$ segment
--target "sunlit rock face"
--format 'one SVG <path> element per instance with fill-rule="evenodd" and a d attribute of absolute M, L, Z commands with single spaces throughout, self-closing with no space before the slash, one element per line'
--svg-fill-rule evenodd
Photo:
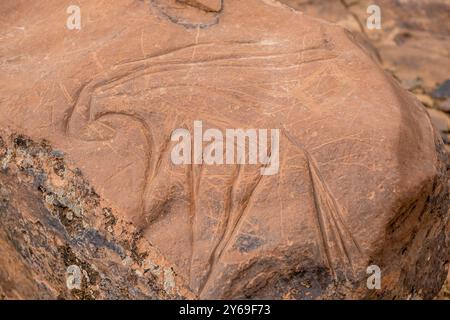
<path fill-rule="evenodd" d="M 128 222 L 171 263 L 175 272 L 198 298 L 358 298 L 376 294 L 384 297 L 433 296 L 445 278 L 447 202 L 445 155 L 423 107 L 384 73 L 352 35 L 340 27 L 313 19 L 271 0 L 177 1 L 162 0 L 142 1 L 80 1 L 81 29 L 67 29 L 64 12 L 70 4 L 63 1 L 27 4 L 10 1 L 2 3 L 3 34 L 1 73 L 1 126 L 36 140 L 45 139 L 64 154 L 70 164 L 79 168 L 102 199 L 109 204 L 117 217 Z M 201 135 L 203 151 L 209 146 L 205 133 L 209 128 L 226 134 L 227 130 L 278 130 L 279 147 L 269 155 L 273 161 L 275 152 L 280 166 L 272 175 L 261 174 L 267 163 L 235 160 L 220 164 L 191 163 L 175 164 L 171 155 L 178 142 L 172 139 L 175 130 L 182 129 L 195 135 L 195 122 L 202 122 Z M 368 265 L 379 265 L 384 280 L 381 290 L 373 291 L 366 287 Z M 276 140 L 269 140 L 267 150 Z"/>

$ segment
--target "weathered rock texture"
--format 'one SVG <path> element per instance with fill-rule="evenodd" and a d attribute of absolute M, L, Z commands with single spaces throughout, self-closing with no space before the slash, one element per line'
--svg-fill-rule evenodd
<path fill-rule="evenodd" d="M 450 112 L 450 89 L 439 91 L 440 86 L 450 79 L 450 29 L 448 21 L 450 21 L 450 2 L 446 0 L 345 0 L 337 1 L 317 0 L 313 1 L 297 0 L 280 0 L 284 3 L 309 15 L 336 23 L 350 30 L 355 34 L 387 71 L 393 74 L 401 83 L 403 87 L 413 92 L 422 103 L 427 107 L 434 124 L 438 127 L 446 146 L 450 151 L 450 118 L 448 112 Z M 367 29 L 366 21 L 370 15 L 367 11 L 368 6 L 377 4 L 381 10 L 381 29 Z"/>
<path fill-rule="evenodd" d="M 450 2 L 446 0 L 349 0 L 334 1 L 318 0 L 313 1 L 297 0 L 280 0 L 283 2 L 309 15 L 334 22 L 358 34 L 377 51 L 378 56 L 384 67 L 392 72 L 407 85 L 412 83 L 420 76 L 421 84 L 426 90 L 433 90 L 436 86 L 449 78 L 450 52 L 450 27 L 448 23 L 450 16 Z M 367 19 L 370 15 L 366 10 L 372 4 L 378 5 L 381 10 L 381 28 L 369 30 L 366 25 Z"/>
<path fill-rule="evenodd" d="M 62 273 L 68 265 L 80 265 L 87 274 L 88 284 L 71 296 L 103 298 L 171 297 L 230 298 L 357 298 L 377 296 L 385 298 L 434 297 L 445 279 L 448 249 L 445 237 L 447 221 L 447 171 L 442 142 L 436 134 L 422 105 L 380 69 L 369 53 L 351 34 L 340 27 L 307 17 L 273 0 L 176 1 L 164 0 L 80 1 L 83 27 L 78 31 L 65 28 L 65 10 L 71 3 L 57 0 L 35 3 L 4 0 L 0 6 L 2 17 L 0 125 L 8 131 L 3 138 L 8 147 L 3 162 L 15 162 L 17 169 L 4 173 L 3 241 L 26 272 L 22 277 L 10 270 L 15 263 L 1 262 L 0 285 L 6 297 L 35 297 L 37 283 L 47 288 L 48 296 L 64 295 Z M 205 128 L 277 128 L 281 130 L 280 173 L 262 177 L 259 165 L 173 165 L 170 159 L 171 132 L 178 128 L 192 129 L 194 120 L 202 120 Z M 21 143 L 14 144 L 19 133 L 37 142 L 46 139 L 53 147 L 64 152 L 68 168 L 78 167 L 98 196 L 82 193 L 84 181 L 58 193 L 55 189 L 69 180 L 55 178 L 36 178 L 33 172 L 48 168 L 31 154 L 22 161 Z M 43 232 L 46 251 L 36 259 L 59 267 L 59 274 L 33 271 L 34 258 L 22 251 L 36 246 L 12 231 L 25 211 L 41 223 L 27 225 L 24 233 Z M 366 268 L 373 263 L 382 267 L 383 285 L 379 292 L 366 289 Z M 139 256 L 158 252 L 164 257 L 151 260 L 166 271 L 149 278 L 142 272 L 144 262 Z M 134 232 L 113 229 L 114 239 L 105 238 L 111 223 L 110 214 Z M 66 203 L 59 198 L 73 188 L 77 201 Z M 117 247 L 126 238 L 130 252 L 125 257 Z M 138 269 L 137 284 L 127 282 L 127 275 Z M 92 197 L 112 210 L 105 215 L 101 206 L 89 201 Z M 134 235 L 142 242 L 138 252 L 133 247 Z M 110 280 L 105 288 L 96 272 Z M 27 171 L 27 162 L 33 162 L 35 170 Z M 37 199 L 29 204 L 21 198 Z"/>
<path fill-rule="evenodd" d="M 399 81 L 405 89 L 410 90 L 426 107 L 434 125 L 439 131 L 448 151 L 450 151 L 450 56 L 450 2 L 446 0 L 404 0 L 400 1 L 386 0 L 352 0 L 330 1 L 280 0 L 284 3 L 309 15 L 336 23 L 352 31 L 361 41 L 381 65 Z M 381 10 L 381 28 L 369 30 L 366 25 L 369 14 L 366 9 L 375 3 Z M 443 289 L 443 293 L 450 291 L 448 287 Z M 450 281 L 450 272 L 448 277 Z"/>
<path fill-rule="evenodd" d="M 37 143 L 21 135 L 11 135 L 1 131 L 0 142 L 0 158 L 1 162 L 0 185 L 0 245 L 2 252 L 0 259 L 0 297 L 11 299 L 171 299 L 195 297 L 177 277 L 167 262 L 130 224 L 116 217 L 110 208 L 106 206 L 81 175 L 79 169 L 71 168 L 65 163 L 62 152 L 51 148 L 47 141 Z M 80 269 L 81 276 L 78 288 L 72 288 L 68 272 L 69 266 L 75 266 Z"/>

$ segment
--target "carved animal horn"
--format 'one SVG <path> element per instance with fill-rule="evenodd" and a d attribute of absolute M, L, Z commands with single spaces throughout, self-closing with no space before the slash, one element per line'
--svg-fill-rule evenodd
<path fill-rule="evenodd" d="M 178 2 L 183 3 L 187 5 L 201 10 L 207 12 L 220 12 L 223 6 L 223 0 L 178 0 Z"/>

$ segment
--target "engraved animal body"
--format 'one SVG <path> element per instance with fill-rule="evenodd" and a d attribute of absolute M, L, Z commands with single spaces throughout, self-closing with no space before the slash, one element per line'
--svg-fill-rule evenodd
<path fill-rule="evenodd" d="M 250 124 L 262 114 L 266 114 L 259 126 L 282 127 L 285 142 L 298 151 L 290 151 L 303 162 L 309 181 L 302 182 L 310 186 L 305 190 L 315 218 L 298 221 L 317 235 L 317 250 L 335 278 L 340 265 L 348 265 L 346 272 L 352 269 L 352 256 L 359 251 L 358 245 L 345 224 L 340 208 L 325 182 L 313 157 L 285 128 L 276 114 L 286 98 L 269 96 L 278 86 L 296 84 L 294 78 L 302 65 L 334 59 L 327 42 L 321 42 L 300 50 L 289 52 L 278 52 L 266 43 L 249 42 L 199 43 L 167 51 L 147 58 L 120 63 L 107 72 L 98 75 L 82 87 L 66 120 L 65 130 L 67 135 L 77 136 L 86 141 L 105 141 L 113 138 L 125 123 L 139 128 L 144 137 L 145 168 L 138 212 L 133 213 L 133 219 L 154 242 L 174 260 L 199 294 L 207 290 L 216 269 L 227 251 L 235 251 L 236 242 L 243 241 L 238 248 L 239 254 L 256 256 L 267 250 L 264 246 L 265 239 L 246 224 L 259 217 L 249 217 L 249 211 L 258 211 L 252 207 L 256 197 L 272 191 L 262 190 L 265 178 L 259 175 L 257 167 L 244 168 L 244 166 L 211 168 L 192 166 L 180 170 L 169 165 L 170 130 L 189 125 L 192 120 L 204 118 L 212 127 L 236 126 L 236 120 L 244 128 L 248 125 L 237 118 L 247 119 Z M 174 221 L 173 212 L 186 217 L 179 224 L 187 223 L 185 234 L 174 233 L 178 239 L 166 239 L 155 230 L 166 224 L 165 220 Z M 222 176 L 224 184 L 217 192 L 205 191 L 203 185 L 213 185 L 218 176 Z M 258 82 L 250 82 L 240 75 L 244 70 L 257 74 Z M 202 81 L 208 73 L 218 74 L 216 83 Z M 269 244 L 270 250 L 286 246 L 285 238 L 279 243 Z M 274 83 L 269 80 L 275 74 L 288 79 Z M 176 241 L 184 252 L 171 252 Z M 218 204 L 212 203 L 216 198 L 220 199 Z M 226 69 L 228 78 L 222 76 Z"/>

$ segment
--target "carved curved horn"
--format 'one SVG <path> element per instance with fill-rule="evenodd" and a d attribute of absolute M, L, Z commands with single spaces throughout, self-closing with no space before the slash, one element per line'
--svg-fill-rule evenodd
<path fill-rule="evenodd" d="M 206 12 L 219 12 L 222 10 L 223 6 L 223 1 L 221 0 L 178 0 L 178 2 L 182 3 Z"/>

